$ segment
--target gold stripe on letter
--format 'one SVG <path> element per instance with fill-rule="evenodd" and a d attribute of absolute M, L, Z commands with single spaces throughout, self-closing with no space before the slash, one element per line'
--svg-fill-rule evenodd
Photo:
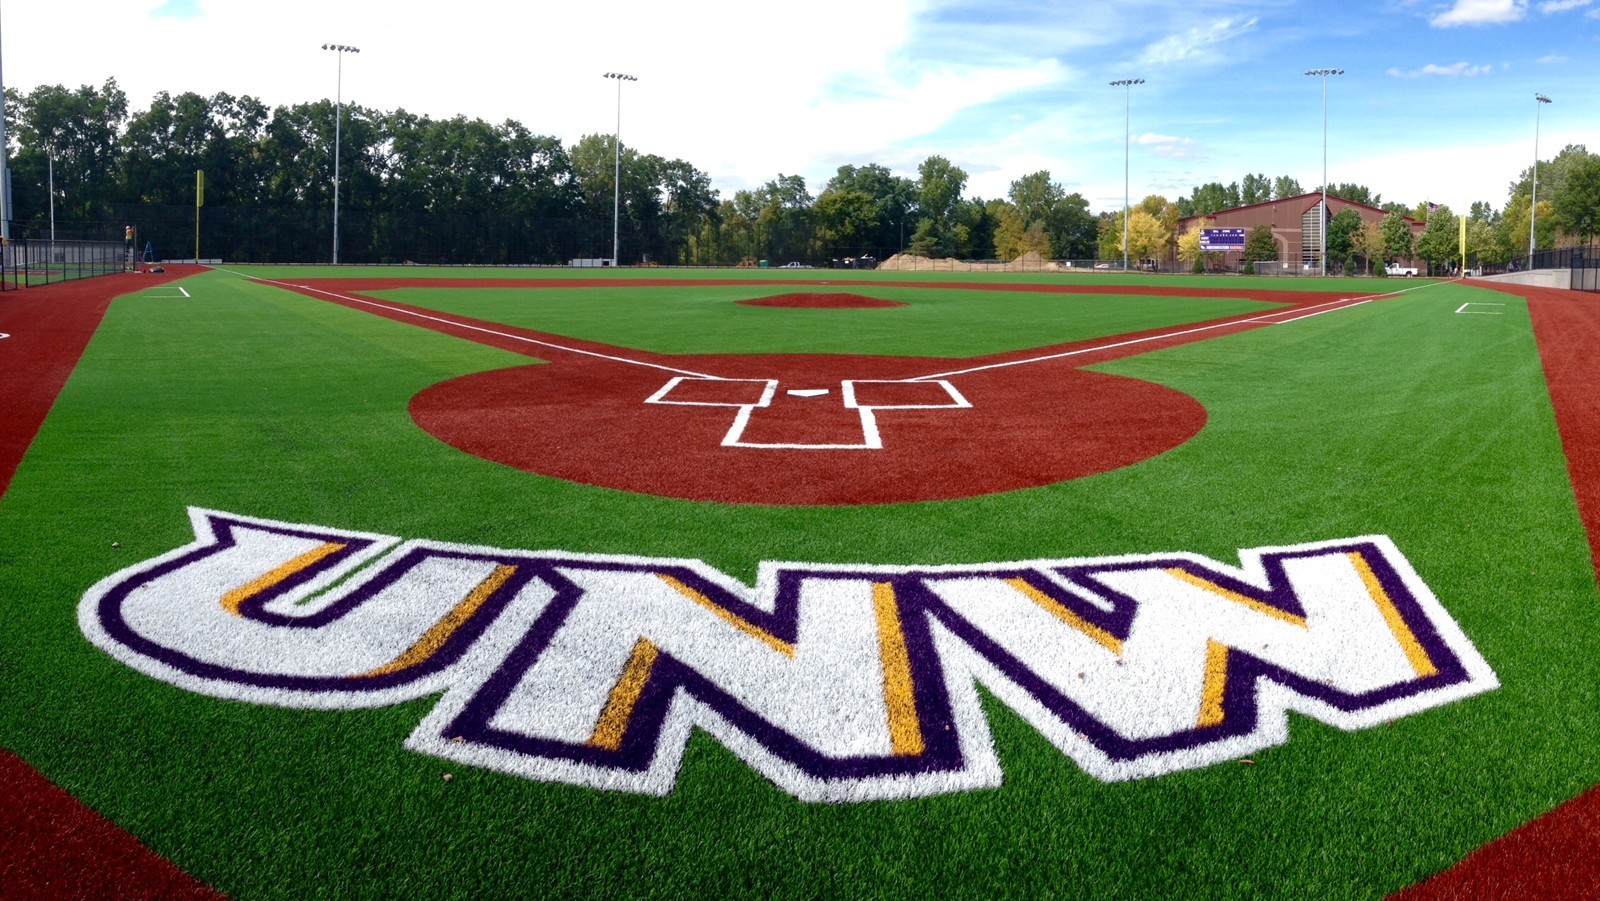
<path fill-rule="evenodd" d="M 313 566 L 329 556 L 345 549 L 347 544 L 325 543 L 282 564 L 245 585 L 225 593 L 221 599 L 221 607 L 235 616 L 241 616 L 240 609 L 245 602 L 300 572 Z"/>
<path fill-rule="evenodd" d="M 1197 575 L 1191 573 L 1181 567 L 1169 567 L 1165 571 L 1170 575 L 1223 598 L 1274 618 L 1303 628 L 1308 626 L 1303 617 L 1290 613 L 1230 589 Z"/>
<path fill-rule="evenodd" d="M 792 658 L 795 653 L 794 645 L 755 625 L 718 605 L 703 594 L 672 576 L 664 573 L 654 573 L 658 578 L 676 591 L 697 603 L 741 631 L 760 640 L 781 653 Z"/>
<path fill-rule="evenodd" d="M 1347 555 L 1355 567 L 1369 594 L 1395 638 L 1401 647 L 1413 669 L 1420 678 L 1436 675 L 1438 670 L 1383 588 L 1370 566 L 1360 552 L 1349 552 Z"/>
<path fill-rule="evenodd" d="M 587 745 L 616 752 L 619 748 L 636 705 L 649 680 L 653 666 L 659 654 L 658 648 L 646 638 L 639 638 L 633 648 L 621 677 L 612 689 Z"/>
<path fill-rule="evenodd" d="M 1205 666 L 1205 673 L 1200 710 L 1196 726 L 1203 728 L 1221 725 L 1224 720 L 1223 700 L 1226 683 L 1229 649 L 1221 643 L 1208 639 Z"/>
<path fill-rule="evenodd" d="M 1006 579 L 1006 583 L 1026 596 L 1036 604 L 1074 629 L 1095 641 L 1116 655 L 1121 656 L 1123 647 L 1122 641 L 1106 630 L 1084 619 L 1022 578 L 1015 577 Z"/>
<path fill-rule="evenodd" d="M 467 596 L 436 623 L 413 645 L 390 662 L 361 675 L 365 677 L 380 676 L 406 669 L 426 661 L 442 647 L 454 633 L 474 615 L 486 600 L 494 594 L 516 571 L 516 566 L 497 565 L 493 572 L 469 592 Z"/>
<path fill-rule="evenodd" d="M 880 582 L 873 585 L 873 598 L 884 677 L 884 690 L 892 753 L 898 757 L 923 754 L 925 747 L 916 706 L 909 658 L 892 583 Z"/>

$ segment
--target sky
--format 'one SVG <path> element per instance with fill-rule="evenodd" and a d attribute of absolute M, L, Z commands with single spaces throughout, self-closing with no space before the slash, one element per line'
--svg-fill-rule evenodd
<path fill-rule="evenodd" d="M 1100 212 L 1156 193 L 1173 200 L 1208 182 L 1235 183 L 1250 173 L 1292 176 L 1309 191 L 1327 181 L 1365 185 L 1386 201 L 1505 205 L 1509 188 L 1539 156 L 1547 160 L 1568 144 L 1600 145 L 1600 0 L 1351 0 L 1341 3 L 1221 0 L 976 0 L 809 0 L 805 5 L 716 0 L 578 2 L 283 0 L 267 4 L 224 0 L 0 0 L 0 79 L 24 94 L 40 84 L 99 85 L 114 77 L 138 112 L 159 92 L 248 95 L 275 107 L 334 97 L 380 111 L 515 121 L 571 145 L 584 135 L 618 131 L 625 146 L 694 164 L 726 198 L 782 175 L 800 175 L 817 195 L 841 165 L 879 164 L 910 178 L 929 155 L 943 156 L 968 173 L 967 197 L 1005 197 L 1012 181 L 1041 170 Z M 327 52 L 325 43 L 359 47 L 360 53 Z M 1321 68 L 1342 69 L 1341 76 L 1307 76 Z M 638 81 L 608 80 L 608 71 L 634 75 Z"/>

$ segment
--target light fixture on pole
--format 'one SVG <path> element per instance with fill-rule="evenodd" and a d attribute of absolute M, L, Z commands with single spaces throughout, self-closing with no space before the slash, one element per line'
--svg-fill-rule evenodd
<path fill-rule="evenodd" d="M 1123 250 L 1123 272 L 1129 269 L 1129 232 L 1130 206 L 1129 183 L 1131 132 L 1131 86 L 1145 83 L 1142 78 L 1122 79 L 1111 81 L 1110 86 L 1123 86 L 1125 90 L 1125 192 Z"/>
<path fill-rule="evenodd" d="M 619 265 L 620 181 L 620 145 L 621 93 L 623 81 L 638 81 L 635 76 L 608 71 L 603 77 L 617 81 L 617 122 L 614 146 L 615 153 L 614 172 L 613 256 L 612 261 L 613 266 Z"/>
<path fill-rule="evenodd" d="M 335 52 L 338 57 L 338 67 L 336 90 L 336 118 L 333 220 L 332 255 L 332 264 L 339 264 L 339 224 L 340 174 L 340 144 L 342 125 L 342 58 L 345 53 L 360 53 L 359 48 L 341 44 L 323 44 L 322 49 Z"/>
<path fill-rule="evenodd" d="M 1339 69 L 1323 68 L 1308 70 L 1305 74 L 1309 76 L 1321 76 L 1323 83 L 1323 161 L 1321 219 L 1319 226 L 1319 260 L 1320 274 L 1325 277 L 1327 273 L 1326 260 L 1326 231 L 1329 221 L 1327 195 L 1327 77 L 1333 75 L 1343 75 L 1345 70 Z"/>
<path fill-rule="evenodd" d="M 1533 261 L 1536 245 L 1534 226 L 1536 217 L 1538 155 L 1539 131 L 1539 119 L 1542 105 L 1553 102 L 1550 97 L 1536 92 L 1536 123 L 1534 152 L 1534 160 L 1532 172 L 1532 193 L 1530 205 L 1530 231 L 1528 255 L 1529 259 L 1529 269 L 1533 268 Z"/>

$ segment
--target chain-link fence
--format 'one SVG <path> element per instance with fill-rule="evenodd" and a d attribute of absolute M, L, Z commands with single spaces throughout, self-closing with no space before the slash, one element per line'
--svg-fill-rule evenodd
<path fill-rule="evenodd" d="M 0 290 L 38 286 L 66 280 L 85 278 L 125 271 L 129 263 L 125 244 L 121 242 L 36 239 L 21 238 L 8 242 L 0 253 Z"/>

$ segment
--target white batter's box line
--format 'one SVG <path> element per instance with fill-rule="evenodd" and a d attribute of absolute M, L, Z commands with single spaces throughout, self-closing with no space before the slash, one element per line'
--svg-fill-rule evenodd
<path fill-rule="evenodd" d="M 678 376 L 671 379 L 647 399 L 644 403 L 651 404 L 750 408 L 770 406 L 777 389 L 778 379 L 737 379 L 710 377 Z M 764 386 L 761 395 L 754 404 L 732 401 L 708 400 L 675 400 L 666 398 L 684 382 L 712 382 L 726 384 L 759 384 Z"/>
<path fill-rule="evenodd" d="M 145 293 L 140 296 L 150 299 L 188 299 L 192 297 L 183 287 L 174 286 L 178 294 L 157 294 Z"/>
<path fill-rule="evenodd" d="M 768 443 L 743 441 L 754 410 L 771 406 L 779 384 L 778 379 L 728 379 L 679 376 L 671 379 L 647 399 L 644 403 L 695 406 L 730 407 L 738 408 L 734 421 L 720 443 L 724 447 L 791 450 L 877 450 L 883 447 L 875 416 L 876 410 L 933 409 L 952 409 L 971 408 L 972 404 L 948 380 L 841 380 L 841 394 L 844 408 L 857 410 L 860 417 L 863 439 L 858 443 Z M 859 403 L 856 385 L 940 385 L 947 395 L 947 402 L 902 404 L 867 405 Z M 763 385 L 761 396 L 752 403 L 714 400 L 668 400 L 668 396 L 686 383 L 711 382 L 728 384 L 750 383 Z"/>
<path fill-rule="evenodd" d="M 1468 302 L 1461 305 L 1454 313 L 1459 314 L 1494 315 L 1502 315 L 1502 311 L 1491 311 L 1469 310 L 1468 307 L 1477 306 L 1504 306 L 1507 304 L 1494 302 Z"/>
<path fill-rule="evenodd" d="M 893 409 L 922 409 L 971 408 L 972 404 L 966 399 L 952 383 L 945 379 L 909 380 L 848 380 L 841 382 L 845 408 L 878 410 Z M 940 385 L 949 397 L 950 403 L 889 404 L 881 405 L 862 405 L 858 403 L 855 385 L 877 385 L 880 384 L 893 384 Z"/>

